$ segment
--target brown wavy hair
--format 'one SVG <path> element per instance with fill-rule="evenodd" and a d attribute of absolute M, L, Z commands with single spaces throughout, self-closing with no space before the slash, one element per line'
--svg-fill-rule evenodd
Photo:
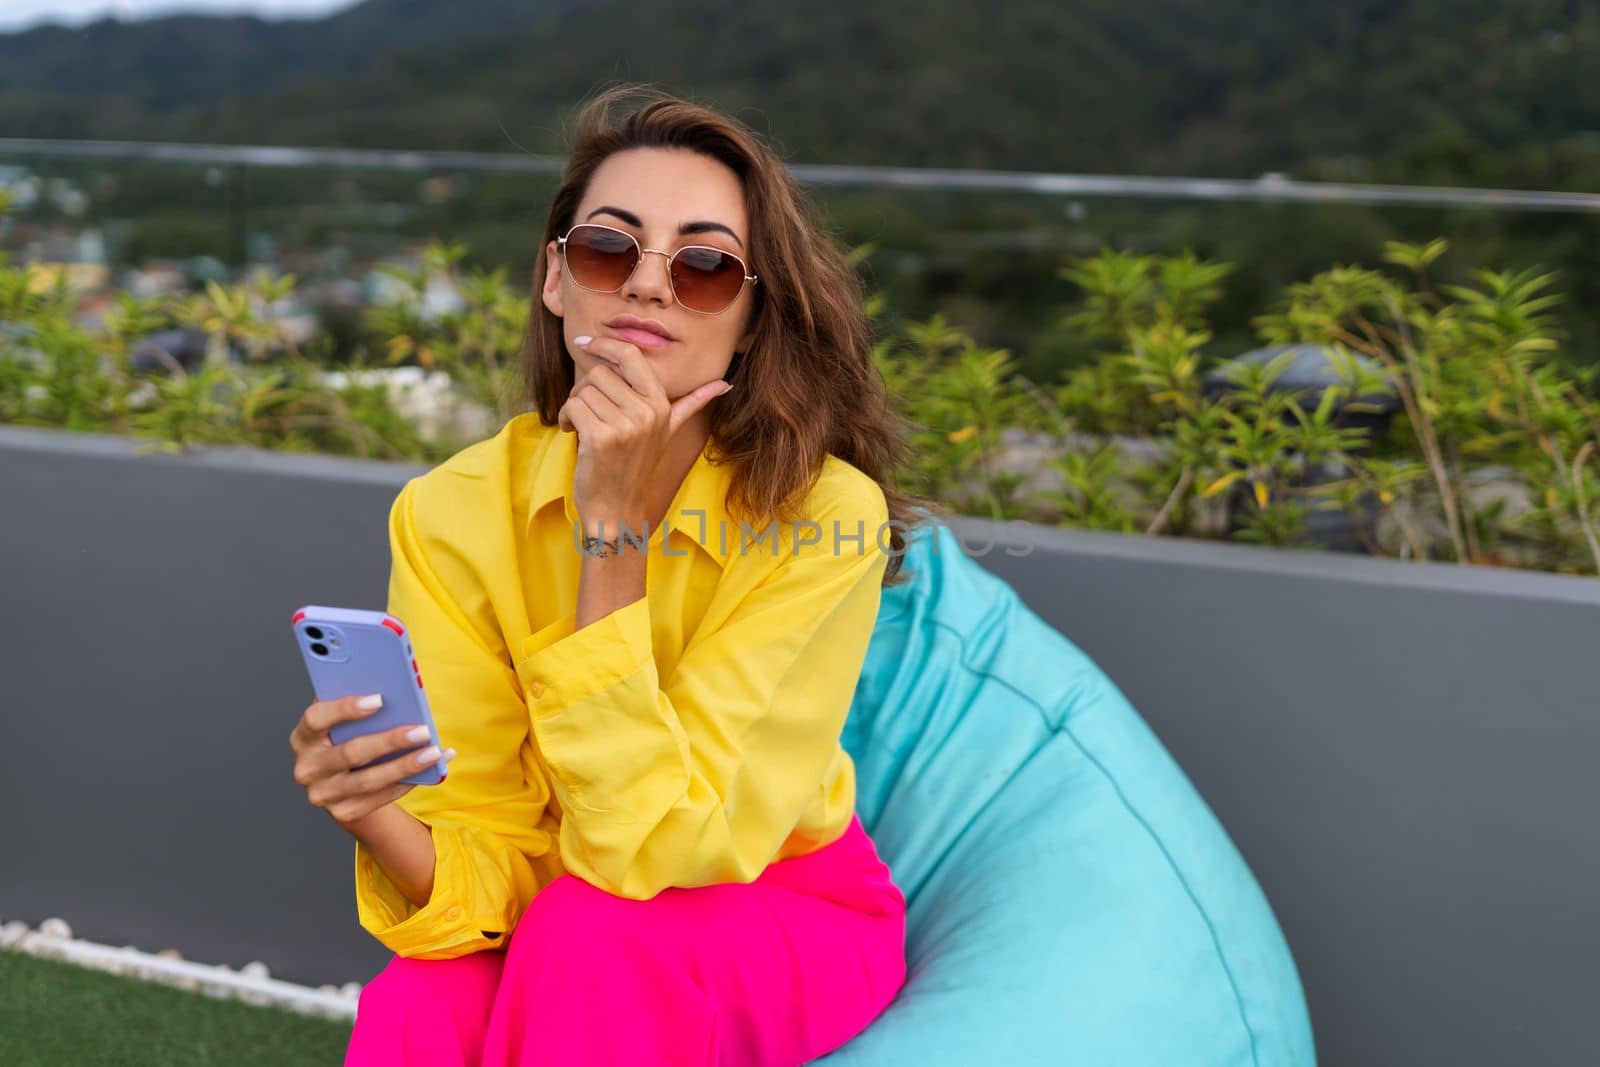
<path fill-rule="evenodd" d="M 799 504 L 820 474 L 826 453 L 847 461 L 876 481 L 885 495 L 890 523 L 890 558 L 882 584 L 899 585 L 908 531 L 941 510 L 935 502 L 898 491 L 894 478 L 907 459 L 906 423 L 895 409 L 874 359 L 862 281 L 820 221 L 812 203 L 772 147 L 748 127 L 721 113 L 646 86 L 622 84 L 594 95 L 579 111 L 569 161 L 553 199 L 534 269 L 528 324 L 522 355 L 525 407 L 537 411 L 544 425 L 555 425 L 575 382 L 575 368 L 566 353 L 561 321 L 542 302 L 549 243 L 568 231 L 594 171 L 612 153 L 635 148 L 683 148 L 726 164 L 741 179 L 751 228 L 751 272 L 762 278 L 753 295 L 753 344 L 733 357 L 726 375 L 738 403 L 710 406 L 712 452 L 719 462 L 733 465 L 726 507 L 759 529 L 769 521 L 796 522 Z"/>

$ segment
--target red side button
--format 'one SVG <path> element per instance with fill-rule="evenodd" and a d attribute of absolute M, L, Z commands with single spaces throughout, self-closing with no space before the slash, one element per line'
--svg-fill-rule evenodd
<path fill-rule="evenodd" d="M 398 635 L 404 636 L 404 627 L 396 620 L 389 616 L 385 616 L 382 622 L 383 626 L 390 629 Z"/>

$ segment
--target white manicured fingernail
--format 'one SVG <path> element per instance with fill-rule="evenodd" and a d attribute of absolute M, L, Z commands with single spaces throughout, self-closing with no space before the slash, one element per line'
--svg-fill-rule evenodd
<path fill-rule="evenodd" d="M 415 761 L 418 765 L 427 765 L 438 759 L 440 755 L 440 749 L 436 746 L 431 746 L 417 754 Z"/>
<path fill-rule="evenodd" d="M 589 344 L 593 340 L 592 336 L 582 335 L 574 338 L 573 343 L 580 346 Z"/>
<path fill-rule="evenodd" d="M 381 694 L 371 694 L 359 698 L 356 702 L 356 707 L 363 710 L 368 710 L 375 709 L 381 706 L 383 699 Z"/>
<path fill-rule="evenodd" d="M 410 730 L 406 735 L 407 741 L 420 742 L 429 740 L 430 734 L 428 727 L 424 726 L 418 726 Z"/>

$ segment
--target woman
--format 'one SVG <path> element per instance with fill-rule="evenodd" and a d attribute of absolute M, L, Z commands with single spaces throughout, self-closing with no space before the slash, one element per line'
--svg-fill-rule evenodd
<path fill-rule="evenodd" d="M 887 484 L 905 446 L 873 362 L 857 276 L 813 222 L 808 203 L 770 148 L 729 117 L 658 93 L 619 119 L 615 109 L 637 89 L 622 86 L 590 103 L 545 228 L 524 355 L 529 411 L 404 487 L 392 507 L 389 611 L 409 627 L 441 742 L 451 745 L 354 771 L 380 754 L 417 747 L 399 731 L 330 745 L 328 726 L 366 713 L 353 698 L 309 706 L 295 732 L 296 781 L 353 836 L 359 921 L 397 955 L 363 991 L 346 1064 L 799 1065 L 845 1044 L 888 1005 L 904 980 L 905 901 L 854 813 L 854 772 L 839 740 L 885 585 L 896 581 L 912 499 Z M 445 782 L 416 791 L 396 780 L 441 757 L 450 768 Z"/>

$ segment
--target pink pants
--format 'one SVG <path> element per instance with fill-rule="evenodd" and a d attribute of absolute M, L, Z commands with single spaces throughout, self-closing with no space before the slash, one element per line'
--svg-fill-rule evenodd
<path fill-rule="evenodd" d="M 804 1064 L 847 1043 L 887 1007 L 905 979 L 905 901 L 857 817 L 842 838 L 818 851 L 771 864 L 753 883 L 667 889 L 646 902 L 614 896 L 566 874 L 535 895 L 505 948 L 447 960 L 419 960 L 397 956 L 362 990 L 345 1067 L 613 1067 L 786 1067 Z"/>

